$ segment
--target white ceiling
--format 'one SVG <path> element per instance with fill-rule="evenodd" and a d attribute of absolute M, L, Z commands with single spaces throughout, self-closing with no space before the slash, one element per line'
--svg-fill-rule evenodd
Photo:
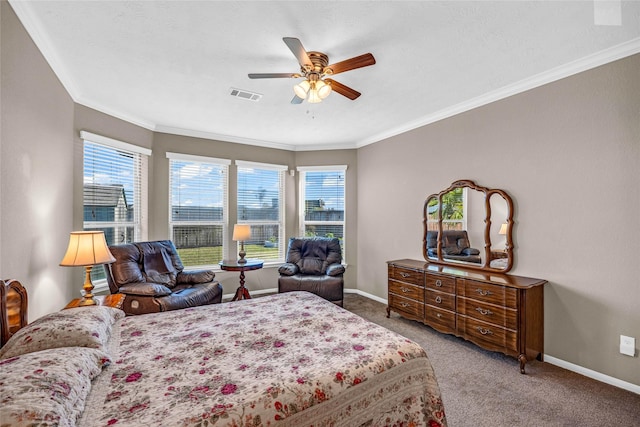
<path fill-rule="evenodd" d="M 14 10 L 75 102 L 156 131 L 293 150 L 356 148 L 581 71 L 640 52 L 640 1 L 613 1 L 603 5 L 621 25 L 595 25 L 610 16 L 592 1 L 508 1 L 433 2 L 429 1 L 283 2 L 261 1 L 9 1 Z M 334 92 L 320 104 L 290 105 L 295 79 L 249 80 L 247 73 L 299 72 L 298 62 L 281 39 L 286 36 L 299 38 L 306 49 L 325 52 L 332 64 L 370 51 L 378 61 L 375 65 L 339 74 L 334 79 L 363 93 L 355 102 Z M 263 94 L 259 103 L 230 96 L 230 87 Z"/>

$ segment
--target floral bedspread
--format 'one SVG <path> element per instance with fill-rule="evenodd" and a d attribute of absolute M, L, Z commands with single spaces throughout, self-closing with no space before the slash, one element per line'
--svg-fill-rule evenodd
<path fill-rule="evenodd" d="M 397 334 L 363 319 L 312 294 L 301 291 L 163 313 L 126 317 L 114 325 L 109 350 L 113 361 L 95 381 L 79 426 L 85 426 L 349 426 L 444 426 L 446 422 L 439 389 L 428 358 L 420 346 Z"/>

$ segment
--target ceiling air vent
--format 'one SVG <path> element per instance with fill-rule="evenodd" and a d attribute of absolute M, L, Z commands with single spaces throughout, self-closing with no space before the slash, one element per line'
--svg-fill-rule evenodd
<path fill-rule="evenodd" d="M 235 88 L 230 88 L 230 95 L 236 97 L 240 98 L 257 102 L 258 101 L 262 98 L 262 94 L 257 93 Z"/>

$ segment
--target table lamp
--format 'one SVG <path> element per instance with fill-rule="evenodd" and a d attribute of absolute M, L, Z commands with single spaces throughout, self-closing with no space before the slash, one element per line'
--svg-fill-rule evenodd
<path fill-rule="evenodd" d="M 506 223 L 502 223 L 502 224 L 499 231 L 499 235 L 505 235 L 507 234 L 507 230 L 508 224 Z M 506 250 L 506 240 L 505 242 L 505 252 Z"/>
<path fill-rule="evenodd" d="M 92 291 L 94 287 L 91 281 L 91 270 L 94 265 L 106 264 L 115 262 L 115 259 L 108 248 L 103 231 L 75 231 L 70 233 L 70 237 L 67 251 L 62 260 L 60 266 L 85 266 L 84 296 L 78 306 L 85 306 L 98 305 L 93 296 Z"/>
<path fill-rule="evenodd" d="M 251 236 L 251 228 L 249 224 L 235 224 L 233 232 L 232 240 L 240 242 L 239 258 L 237 262 L 242 264 L 247 262 L 244 257 L 245 257 L 246 253 L 244 249 L 244 241 L 248 240 Z"/>

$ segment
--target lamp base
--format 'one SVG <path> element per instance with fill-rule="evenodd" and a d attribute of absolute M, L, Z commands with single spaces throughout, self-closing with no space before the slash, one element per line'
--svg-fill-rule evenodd
<path fill-rule="evenodd" d="M 246 254 L 246 253 L 244 249 L 244 241 L 240 241 L 241 245 L 239 253 L 238 252 L 239 258 L 237 262 L 240 264 L 243 264 L 247 262 L 245 258 Z"/>
<path fill-rule="evenodd" d="M 78 306 L 92 306 L 99 305 L 93 297 L 94 296 L 88 297 L 84 296 L 82 299 L 78 304 Z"/>
<path fill-rule="evenodd" d="M 94 287 L 91 281 L 91 274 L 92 266 L 85 266 L 85 282 L 83 286 L 84 295 L 82 299 L 77 306 L 88 306 L 99 305 L 93 298 L 92 292 Z"/>

